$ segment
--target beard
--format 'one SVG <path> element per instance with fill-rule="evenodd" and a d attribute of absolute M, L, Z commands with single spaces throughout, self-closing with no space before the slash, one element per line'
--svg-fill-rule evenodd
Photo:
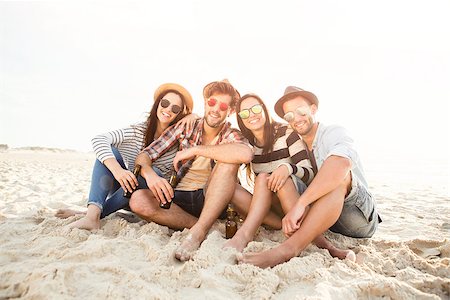
<path fill-rule="evenodd" d="M 294 131 L 295 129 L 299 135 L 304 136 L 311 132 L 311 129 L 312 131 L 314 125 L 314 121 L 312 117 L 310 116 L 309 116 L 307 121 L 305 121 L 305 123 L 302 127 L 304 128 L 298 129 L 295 127 L 293 127 Z"/>
<path fill-rule="evenodd" d="M 205 119 L 205 121 L 209 127 L 213 128 L 217 128 L 224 124 L 225 123 L 225 119 L 214 121 L 210 120 L 209 116 L 208 115 Z"/>

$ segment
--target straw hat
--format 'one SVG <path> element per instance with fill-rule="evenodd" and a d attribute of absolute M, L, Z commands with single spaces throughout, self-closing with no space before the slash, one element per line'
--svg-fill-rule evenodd
<path fill-rule="evenodd" d="M 176 91 L 182 95 L 184 99 L 188 112 L 192 112 L 193 108 L 193 100 L 191 94 L 182 86 L 178 84 L 174 83 L 167 83 L 160 85 L 156 90 L 154 94 L 154 101 L 163 94 L 164 94 L 172 90 L 172 91 Z"/>

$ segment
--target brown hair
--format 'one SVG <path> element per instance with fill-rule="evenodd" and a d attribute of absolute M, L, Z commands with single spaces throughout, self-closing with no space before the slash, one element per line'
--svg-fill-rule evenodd
<path fill-rule="evenodd" d="M 215 94 L 222 94 L 231 96 L 232 100 L 230 104 L 230 107 L 234 109 L 236 105 L 237 100 L 241 97 L 240 96 L 239 92 L 228 82 L 229 81 L 225 79 L 221 81 L 215 81 L 210 83 L 204 87 L 203 94 L 205 100 Z"/>
<path fill-rule="evenodd" d="M 157 128 L 157 125 L 159 121 L 157 117 L 157 110 L 160 102 L 163 97 L 169 93 L 173 93 L 177 94 L 181 98 L 184 108 L 168 126 L 175 124 L 180 120 L 187 115 L 191 113 L 190 109 L 185 105 L 185 99 L 182 94 L 175 90 L 167 90 L 156 98 L 148 117 L 146 122 L 147 126 L 145 133 L 144 142 L 144 148 L 151 144 L 154 140 L 154 136 Z"/>

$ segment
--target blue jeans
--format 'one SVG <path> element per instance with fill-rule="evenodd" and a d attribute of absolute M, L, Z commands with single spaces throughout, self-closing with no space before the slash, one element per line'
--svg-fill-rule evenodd
<path fill-rule="evenodd" d="M 123 196 L 124 191 L 109 169 L 97 159 L 95 162 L 92 175 L 91 184 L 88 202 L 87 205 L 96 205 L 102 210 L 101 219 L 118 210 L 127 208 L 129 203 L 129 199 Z M 116 148 L 112 148 L 113 153 L 122 168 L 127 169 L 119 152 Z M 138 180 L 139 184 L 137 189 L 148 189 L 145 179 L 138 175 Z M 161 176 L 161 172 L 158 169 L 154 168 L 156 173 Z"/>

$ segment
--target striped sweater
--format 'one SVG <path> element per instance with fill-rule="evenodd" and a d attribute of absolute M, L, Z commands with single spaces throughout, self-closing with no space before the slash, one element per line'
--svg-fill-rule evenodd
<path fill-rule="evenodd" d="M 137 155 L 141 152 L 144 147 L 144 140 L 147 123 L 145 121 L 126 128 L 116 130 L 95 136 L 92 140 L 93 149 L 99 161 L 103 163 L 107 159 L 115 157 L 111 149 L 111 146 L 117 148 L 123 159 L 128 170 L 133 171 Z M 178 145 L 177 143 L 151 164 L 156 167 L 163 173 L 164 178 L 169 179 L 171 171 L 173 168 L 173 159 L 178 149 Z"/>
<path fill-rule="evenodd" d="M 255 174 L 264 173 L 271 173 L 282 164 L 288 164 L 290 167 L 291 174 L 300 178 L 305 184 L 309 184 L 312 180 L 314 176 L 313 168 L 309 159 L 305 145 L 297 133 L 291 128 L 283 124 L 276 128 L 275 139 L 272 151 L 266 154 L 262 154 L 263 149 L 256 146 L 254 146 L 254 152 L 255 154 L 251 164 L 252 169 Z"/>

